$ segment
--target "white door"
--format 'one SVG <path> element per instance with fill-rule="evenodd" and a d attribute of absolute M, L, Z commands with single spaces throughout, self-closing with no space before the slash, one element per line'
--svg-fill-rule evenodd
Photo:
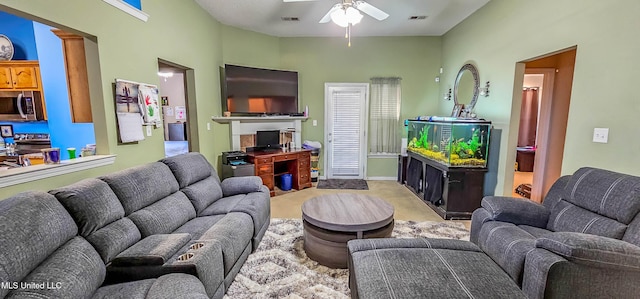
<path fill-rule="evenodd" d="M 326 153 L 325 166 L 327 178 L 343 178 L 364 179 L 366 159 L 366 111 L 369 87 L 369 83 L 325 83 L 325 141 Z"/>

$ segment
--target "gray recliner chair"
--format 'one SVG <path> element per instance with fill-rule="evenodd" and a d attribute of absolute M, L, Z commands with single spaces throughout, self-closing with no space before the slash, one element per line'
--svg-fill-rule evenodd
<path fill-rule="evenodd" d="M 505 197 L 484 197 L 480 208 L 473 213 L 470 240 L 478 246 L 510 275 L 529 298 L 638 298 L 640 290 L 640 177 L 632 176 L 594 168 L 581 168 L 572 175 L 562 177 L 556 181 L 541 205 L 525 199 Z"/>

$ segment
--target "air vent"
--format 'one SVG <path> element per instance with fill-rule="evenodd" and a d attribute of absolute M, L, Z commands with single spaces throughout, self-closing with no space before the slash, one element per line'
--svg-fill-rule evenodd
<path fill-rule="evenodd" d="M 411 16 L 410 15 L 409 20 L 423 20 L 427 18 L 427 16 Z"/>
<path fill-rule="evenodd" d="M 299 17 L 282 17 L 280 18 L 284 21 L 291 21 L 296 22 L 294 21 L 299 21 Z"/>

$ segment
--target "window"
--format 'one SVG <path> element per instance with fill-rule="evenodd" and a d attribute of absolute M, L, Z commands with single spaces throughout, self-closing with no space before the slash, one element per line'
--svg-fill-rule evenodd
<path fill-rule="evenodd" d="M 369 154 L 400 154 L 401 142 L 400 109 L 401 103 L 401 86 L 400 84 L 401 78 L 395 77 L 390 78 L 372 78 L 369 127 Z"/>

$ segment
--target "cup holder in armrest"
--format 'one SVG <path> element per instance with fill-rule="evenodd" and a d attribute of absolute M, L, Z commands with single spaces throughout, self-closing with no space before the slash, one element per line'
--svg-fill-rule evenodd
<path fill-rule="evenodd" d="M 183 254 L 179 256 L 178 256 L 177 260 L 184 261 L 186 261 L 191 259 L 195 256 L 194 255 L 193 253 L 186 253 L 184 254 Z"/>
<path fill-rule="evenodd" d="M 201 242 L 199 242 L 197 243 L 191 244 L 189 247 L 190 250 L 196 250 L 201 248 L 205 246 L 205 244 Z"/>

